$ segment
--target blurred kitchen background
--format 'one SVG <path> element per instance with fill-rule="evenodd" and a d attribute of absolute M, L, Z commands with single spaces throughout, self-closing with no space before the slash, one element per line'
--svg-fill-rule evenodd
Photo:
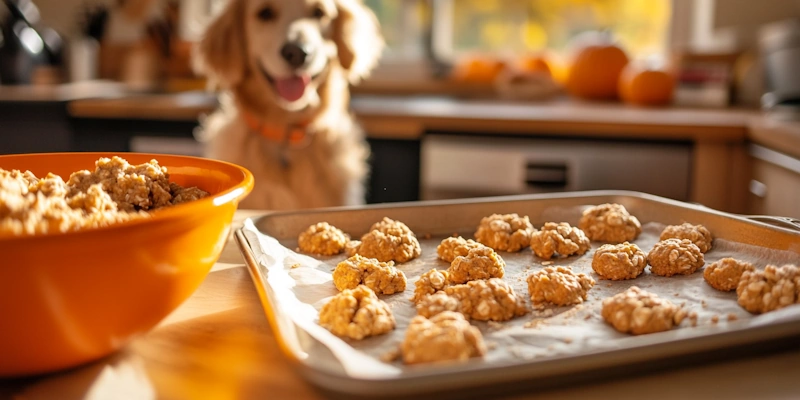
<path fill-rule="evenodd" d="M 381 64 L 368 81 L 353 89 L 352 106 L 367 134 L 373 153 L 368 198 L 369 203 L 577 190 L 620 189 L 641 191 L 739 213 L 800 216 L 800 44 L 800 0 L 366 0 L 379 18 L 388 45 Z M 0 14 L 0 153 L 71 151 L 135 151 L 200 155 L 203 147 L 193 136 L 199 120 L 216 107 L 216 94 L 204 90 L 207 82 L 193 74 L 190 64 L 191 48 L 213 15 L 225 6 L 226 0 L 3 0 Z"/>

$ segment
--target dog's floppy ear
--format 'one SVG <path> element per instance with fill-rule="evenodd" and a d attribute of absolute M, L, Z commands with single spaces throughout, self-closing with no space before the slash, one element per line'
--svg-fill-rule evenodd
<path fill-rule="evenodd" d="M 336 44 L 340 63 L 347 72 L 348 80 L 352 83 L 356 83 L 368 75 L 379 59 L 384 47 L 384 42 L 380 32 L 378 21 L 373 12 L 365 6 L 361 0 L 336 0 L 338 15 L 334 21 L 333 32 L 333 39 Z"/>
<path fill-rule="evenodd" d="M 235 86 L 243 79 L 246 66 L 245 56 L 246 52 L 245 36 L 243 31 L 244 27 L 244 0 L 229 0 L 226 7 L 212 22 L 208 27 L 203 37 L 195 48 L 194 57 L 194 67 L 195 71 L 208 77 L 211 82 L 224 88 L 230 88 Z"/>

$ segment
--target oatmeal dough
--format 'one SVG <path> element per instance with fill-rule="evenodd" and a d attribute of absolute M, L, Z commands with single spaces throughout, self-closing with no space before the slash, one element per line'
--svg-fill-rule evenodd
<path fill-rule="evenodd" d="M 415 283 L 415 287 L 414 296 L 410 299 L 415 304 L 422 300 L 425 296 L 433 294 L 442 290 L 448 285 L 449 276 L 448 271 L 445 271 L 433 269 L 421 275 Z"/>
<path fill-rule="evenodd" d="M 602 246 L 595 252 L 592 262 L 592 267 L 595 272 L 604 279 L 615 280 L 622 280 L 633 279 L 642 274 L 647 264 L 647 255 L 635 244 L 625 242 L 621 244 L 606 244 Z"/>
<path fill-rule="evenodd" d="M 421 316 L 430 317 L 444 311 L 458 311 L 468 318 L 484 321 L 505 321 L 527 313 L 523 298 L 516 295 L 513 289 L 501 279 L 496 278 L 485 280 L 470 281 L 466 284 L 455 285 L 445 288 L 444 292 L 440 292 L 427 296 L 417 304 L 417 311 Z"/>
<path fill-rule="evenodd" d="M 70 189 L 60 176 L 50 174 L 39 180 L 31 172 L 7 171 L 0 169 L 0 232 L 6 232 L 15 235 L 28 235 L 53 232 L 65 232 L 100 227 L 137 218 L 144 218 L 148 216 L 145 212 L 126 213 L 119 211 L 116 204 L 100 185 L 89 186 L 84 192 L 76 192 L 68 197 Z"/>
<path fill-rule="evenodd" d="M 447 262 L 451 262 L 458 256 L 466 256 L 470 250 L 474 248 L 483 247 L 483 245 L 471 239 L 465 239 L 460 236 L 456 237 L 449 237 L 443 240 L 439 246 L 437 246 L 437 254 L 440 259 Z"/>
<path fill-rule="evenodd" d="M 733 258 L 724 258 L 706 267 L 703 272 L 704 278 L 707 283 L 714 288 L 721 291 L 731 291 L 736 289 L 738 285 L 743 273 L 747 271 L 754 271 L 755 267 L 749 263 L 737 260 Z"/>
<path fill-rule="evenodd" d="M 556 305 L 563 306 L 581 303 L 587 299 L 588 292 L 594 285 L 596 281 L 582 273 L 575 274 L 570 268 L 559 267 L 546 267 L 541 270 L 533 272 L 527 279 L 528 287 L 531 300 L 535 307 L 548 303 Z"/>
<path fill-rule="evenodd" d="M 448 279 L 450 283 L 456 284 L 460 284 L 475 280 L 494 278 L 500 278 L 504 276 L 505 261 L 492 249 L 483 245 L 480 248 L 474 248 L 470 250 L 466 256 L 459 256 L 454 259 L 448 270 Z"/>
<path fill-rule="evenodd" d="M 482 357 L 487 350 L 479 329 L 471 325 L 460 313 L 450 312 L 444 312 L 428 319 L 422 316 L 416 316 L 411 320 L 401 347 L 403 362 L 407 364 L 413 364 L 446 361 L 465 361 L 472 357 Z"/>
<path fill-rule="evenodd" d="M 197 188 L 184 188 L 168 181 L 167 170 L 152 159 L 149 163 L 133 166 L 120 157 L 98 159 L 95 172 L 81 171 L 73 173 L 67 182 L 57 175 L 49 174 L 40 179 L 30 172 L 0 170 L 0 232 L 9 232 L 16 235 L 71 231 L 104 226 L 137 218 L 148 217 L 143 211 L 172 205 L 204 197 L 209 194 Z"/>
<path fill-rule="evenodd" d="M 170 184 L 166 167 L 160 166 L 156 160 L 138 165 L 132 165 L 122 158 L 116 156 L 111 158 L 101 158 L 97 161 L 95 170 L 91 172 L 86 170 L 73 173 L 69 179 L 70 195 L 86 191 L 90 185 L 100 184 L 116 203 L 121 211 L 150 210 L 197 199 L 209 194 L 197 188 L 183 188 L 176 184 Z"/>
<path fill-rule="evenodd" d="M 376 223 L 371 227 L 369 232 L 362 236 L 360 241 L 353 241 L 346 246 L 347 254 L 350 255 L 359 254 L 363 256 L 376 259 L 382 262 L 394 261 L 400 263 L 406 262 L 415 258 L 421 254 L 421 249 L 418 241 L 414 234 L 404 223 L 384 217 L 382 221 Z"/>
<path fill-rule="evenodd" d="M 671 225 L 666 227 L 662 232 L 659 239 L 663 241 L 663 240 L 671 238 L 682 239 L 687 239 L 691 241 L 699 248 L 702 253 L 708 252 L 712 247 L 712 236 L 709 230 L 702 225 L 693 225 L 688 223 L 684 223 L 680 225 Z"/>
<path fill-rule="evenodd" d="M 321 308 L 319 318 L 319 324 L 333 333 L 337 336 L 360 340 L 366 337 L 387 333 L 395 328 L 395 319 L 388 305 L 377 297 L 375 293 L 366 286 L 361 285 L 353 289 L 347 289 L 338 294 Z"/>
<path fill-rule="evenodd" d="M 506 215 L 495 214 L 483 218 L 475 234 L 477 241 L 498 251 L 517 252 L 524 248 L 529 246 L 531 236 L 535 230 L 531 224 L 527 216 L 521 217 L 515 213 Z"/>
<path fill-rule="evenodd" d="M 338 263 L 333 273 L 333 280 L 337 289 L 341 291 L 348 289 L 353 289 L 362 284 L 366 286 L 378 294 L 392 294 L 404 291 L 406 287 L 407 280 L 403 272 L 394 267 L 392 262 L 386 263 L 380 262 L 375 259 L 364 257 L 360 255 L 356 255 Z"/>
<path fill-rule="evenodd" d="M 629 214 L 625 207 L 619 204 L 608 204 L 608 203 L 588 208 L 584 211 L 579 223 L 579 227 L 586 235 L 590 240 L 613 243 L 621 243 L 627 241 L 633 241 L 641 232 L 641 225 L 637 218 Z"/>
<path fill-rule="evenodd" d="M 666 331 L 680 324 L 685 317 L 685 312 L 679 307 L 666 300 L 659 298 L 656 294 L 645 291 L 634 286 L 625 291 L 603 300 L 601 313 L 605 321 L 611 325 L 620 332 L 638 335 Z"/>
<path fill-rule="evenodd" d="M 736 291 L 739 305 L 748 311 L 756 314 L 769 312 L 795 304 L 800 304 L 800 268 L 795 265 L 788 264 L 780 267 L 769 265 L 763 270 L 746 271 L 742 275 Z"/>
<path fill-rule="evenodd" d="M 548 260 L 552 258 L 554 254 L 564 257 L 583 254 L 590 249 L 591 245 L 589 240 L 582 230 L 571 226 L 567 223 L 559 223 L 547 222 L 539 231 L 532 234 L 530 246 L 533 252 L 539 257 L 543 259 Z"/>
<path fill-rule="evenodd" d="M 349 238 L 343 231 L 325 222 L 321 222 L 310 226 L 298 236 L 298 246 L 301 251 L 306 253 L 323 255 L 328 256 L 340 254 L 344 250 Z"/>
<path fill-rule="evenodd" d="M 651 273 L 667 277 L 679 274 L 686 275 L 692 274 L 704 265 L 704 258 L 703 254 L 697 246 L 687 239 L 666 239 L 655 244 L 653 248 L 648 255 L 648 263 L 651 265 Z"/>

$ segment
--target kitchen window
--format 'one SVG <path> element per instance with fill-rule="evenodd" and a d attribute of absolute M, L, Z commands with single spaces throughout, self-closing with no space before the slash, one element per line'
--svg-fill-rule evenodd
<path fill-rule="evenodd" d="M 425 37 L 432 32 L 430 46 L 435 54 L 449 61 L 461 54 L 476 52 L 519 53 L 549 50 L 560 52 L 566 49 L 571 38 L 582 32 L 592 30 L 608 30 L 614 33 L 632 56 L 660 55 L 664 53 L 667 46 L 673 0 L 418 0 L 400 0 L 396 1 L 366 0 L 366 4 L 374 10 L 381 23 L 388 46 L 385 61 L 398 61 L 423 58 L 426 53 Z"/>

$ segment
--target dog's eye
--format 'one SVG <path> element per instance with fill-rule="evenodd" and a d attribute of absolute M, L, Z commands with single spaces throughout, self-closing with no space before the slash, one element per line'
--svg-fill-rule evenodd
<path fill-rule="evenodd" d="M 259 11 L 257 15 L 260 20 L 265 21 L 270 21 L 275 19 L 276 18 L 276 14 L 275 10 L 271 7 L 270 6 L 266 6 Z"/>
<path fill-rule="evenodd" d="M 318 6 L 314 8 L 314 9 L 312 12 L 312 17 L 316 19 L 321 19 L 325 17 L 326 15 L 324 11 L 321 7 Z"/>

